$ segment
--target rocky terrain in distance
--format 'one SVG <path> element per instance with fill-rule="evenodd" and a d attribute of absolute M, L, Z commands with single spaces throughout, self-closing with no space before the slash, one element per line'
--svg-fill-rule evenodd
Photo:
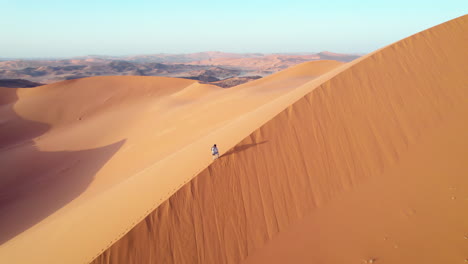
<path fill-rule="evenodd" d="M 339 54 L 328 52 L 301 54 L 267 54 L 251 53 L 243 54 L 216 52 L 203 52 L 188 54 L 162 54 L 119 57 L 105 56 L 89 56 L 64 59 L 34 59 L 8 60 L 0 61 L 0 79 L 21 79 L 37 83 L 45 84 L 65 80 L 96 76 L 130 75 L 141 76 L 159 76 L 185 78 L 197 80 L 206 83 L 211 83 L 223 87 L 229 87 L 268 75 L 307 61 L 320 60 L 333 60 L 348 62 L 359 57 L 358 55 Z"/>

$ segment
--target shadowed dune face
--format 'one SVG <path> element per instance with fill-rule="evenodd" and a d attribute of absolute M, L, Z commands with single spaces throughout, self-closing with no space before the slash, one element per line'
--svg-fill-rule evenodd
<path fill-rule="evenodd" d="M 49 130 L 49 125 L 37 122 L 27 122 L 15 114 L 13 107 L 18 98 L 16 94 L 17 90 L 16 88 L 0 88 L 0 150 L 11 145 L 17 144 L 24 140 L 38 136 Z"/>
<path fill-rule="evenodd" d="M 44 219 L 80 195 L 92 181 L 95 174 L 120 148 L 124 144 L 123 140 L 110 145 L 98 148 L 78 151 L 62 151 L 54 152 L 42 151 L 36 147 L 34 139 L 46 133 L 50 130 L 50 125 L 25 119 L 17 115 L 14 109 L 14 105 L 18 99 L 17 94 L 17 89 L 8 88 L 0 88 L 0 116 L 2 120 L 0 127 L 0 245 Z"/>
<path fill-rule="evenodd" d="M 263 144 L 267 143 L 269 141 L 261 141 L 263 142 L 240 145 L 235 146 L 235 147 L 223 154 L 223 157 L 228 157 L 226 156 L 232 155 L 239 152 L 244 151 L 250 148 Z"/>
<path fill-rule="evenodd" d="M 0 79 L 0 87 L 7 88 L 28 88 L 35 87 L 43 85 L 43 84 L 20 79 Z"/>
<path fill-rule="evenodd" d="M 464 16 L 410 37 L 366 57 L 317 88 L 311 86 L 311 92 L 255 131 L 178 191 L 96 259 L 92 263 L 238 263 L 243 260 L 249 263 L 284 263 L 291 259 L 300 263 L 377 263 L 385 261 L 392 263 L 462 263 L 466 257 L 466 200 L 468 165 L 466 161 L 468 145 L 465 120 L 468 115 L 468 74 L 466 76 L 468 16 Z"/>
<path fill-rule="evenodd" d="M 6 105 L 12 102 L 15 102 L 17 99 L 16 90 L 18 89 L 14 88 L 0 87 L 0 106 Z"/>

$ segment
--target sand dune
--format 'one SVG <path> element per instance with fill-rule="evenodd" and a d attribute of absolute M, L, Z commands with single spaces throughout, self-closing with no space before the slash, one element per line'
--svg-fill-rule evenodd
<path fill-rule="evenodd" d="M 412 36 L 303 85 L 249 115 L 262 119 L 284 105 L 292 104 L 268 122 L 261 126 L 184 186 L 96 259 L 93 263 L 235 263 L 242 261 L 248 263 L 462 263 L 466 260 L 467 211 L 466 203 L 468 163 L 467 125 L 468 76 L 466 76 L 468 15 Z M 230 137 L 229 129 L 236 127 L 242 133 L 246 120 L 241 120 L 219 133 Z"/>
<path fill-rule="evenodd" d="M 227 90 L 190 80 L 159 77 L 114 76 L 110 77 L 96 77 L 61 82 L 32 89 L 0 89 L 1 101 L 0 173 L 2 177 L 0 192 L 0 242 L 0 262 L 26 263 L 34 259 L 34 263 L 74 263 L 91 262 L 95 254 L 108 247 L 109 239 L 115 238 L 124 230 L 135 225 L 137 218 L 142 218 L 169 196 L 168 190 L 173 190 L 209 164 L 211 160 L 208 150 L 213 138 L 210 134 L 263 105 L 294 89 L 295 85 L 282 85 L 282 89 L 274 89 L 279 84 L 272 84 L 270 91 L 265 88 L 275 80 L 261 80 L 259 87 L 244 85 Z M 315 78 L 320 68 L 330 69 L 342 63 L 323 61 L 301 65 L 296 68 L 309 68 L 310 75 L 290 76 L 291 83 L 305 83 Z M 232 147 L 245 136 L 241 133 L 230 138 Z M 174 171 L 173 167 L 179 167 L 179 172 Z M 128 212 L 122 216 L 122 210 Z"/>
<path fill-rule="evenodd" d="M 0 90 L 0 115 L 1 119 L 0 168 L 0 263 L 236 263 L 240 262 L 357 263 L 457 263 L 466 260 L 466 210 L 468 142 L 466 138 L 467 92 L 468 78 L 466 74 L 468 16 L 464 16 L 415 35 L 347 64 L 329 61 L 305 63 L 276 74 L 229 89 L 223 89 L 189 80 L 154 77 L 98 77 L 63 82 L 31 89 Z M 223 156 L 212 163 L 208 148 L 214 143 L 219 144 Z"/>

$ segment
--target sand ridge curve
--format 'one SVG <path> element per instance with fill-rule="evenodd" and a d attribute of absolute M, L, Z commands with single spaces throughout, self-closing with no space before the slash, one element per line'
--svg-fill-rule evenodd
<path fill-rule="evenodd" d="M 464 70 L 468 55 L 466 50 L 468 26 L 468 16 L 464 16 L 409 37 L 339 69 L 323 83 L 312 81 L 293 90 L 310 91 L 298 101 L 291 100 L 291 105 L 252 133 L 173 195 L 121 239 L 96 259 L 93 263 L 235 263 L 254 255 L 253 263 L 275 261 L 275 255 L 280 263 L 293 257 L 301 263 L 319 262 L 338 263 L 349 261 L 360 263 L 395 260 L 405 263 L 423 259 L 432 263 L 463 261 L 464 233 L 468 226 L 463 222 L 464 192 L 468 187 L 468 183 L 463 177 L 468 171 L 466 164 L 466 125 L 462 122 L 468 113 L 466 106 L 468 80 Z M 301 222 L 301 227 L 319 232 L 322 225 L 330 237 L 319 236 L 323 239 L 342 239 L 339 233 L 332 232 L 333 225 L 325 224 L 331 219 L 335 225 L 344 224 L 347 218 L 330 218 L 340 213 L 365 221 L 355 225 L 344 225 L 366 233 L 361 237 L 347 230 L 354 243 L 339 244 L 341 252 L 320 251 L 320 240 L 312 239 L 302 246 L 302 255 L 296 255 L 294 240 L 298 238 L 304 241 L 304 236 L 290 235 L 295 224 L 312 213 L 317 219 L 315 225 Z M 355 216 L 343 197 L 362 202 L 361 208 L 371 209 L 380 214 L 374 219 Z M 424 243 L 420 235 L 432 231 L 437 233 L 446 232 L 450 235 L 438 236 L 436 243 Z M 398 238 L 399 242 L 390 245 L 394 248 L 381 250 L 373 235 L 381 237 L 382 241 Z M 439 226 L 427 218 L 433 215 L 427 209 L 431 204 L 447 212 L 436 217 Z M 362 200 L 368 192 L 381 193 L 375 202 Z M 402 191 L 402 197 L 396 198 L 384 187 L 387 182 L 393 189 Z M 451 175 L 446 179 L 439 174 L 444 168 L 450 168 Z M 436 163 L 441 154 L 434 155 L 439 149 L 445 155 L 444 164 Z M 390 204 L 388 210 L 378 209 L 379 203 Z M 439 173 L 428 173 L 426 184 L 423 176 L 432 168 Z M 408 184 L 407 188 L 393 178 L 401 179 Z M 429 198 L 433 191 L 437 192 L 436 199 Z M 441 244 L 446 244 L 440 252 L 435 251 Z M 404 219 L 392 222 L 394 215 Z M 333 250 L 333 243 L 327 243 L 328 250 Z M 455 188 L 461 197 L 451 194 Z M 427 252 L 424 245 L 435 250 Z M 458 139 L 447 141 L 446 136 Z M 256 116 L 261 114 L 261 109 L 255 112 Z M 406 230 L 408 225 L 415 229 Z M 386 237 L 389 233 L 396 237 Z"/>

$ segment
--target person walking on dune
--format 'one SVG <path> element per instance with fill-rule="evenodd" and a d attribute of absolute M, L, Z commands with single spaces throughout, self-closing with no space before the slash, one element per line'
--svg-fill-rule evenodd
<path fill-rule="evenodd" d="M 216 144 L 214 144 L 211 149 L 212 157 L 213 155 L 213 160 L 219 158 L 219 152 L 217 147 Z"/>

